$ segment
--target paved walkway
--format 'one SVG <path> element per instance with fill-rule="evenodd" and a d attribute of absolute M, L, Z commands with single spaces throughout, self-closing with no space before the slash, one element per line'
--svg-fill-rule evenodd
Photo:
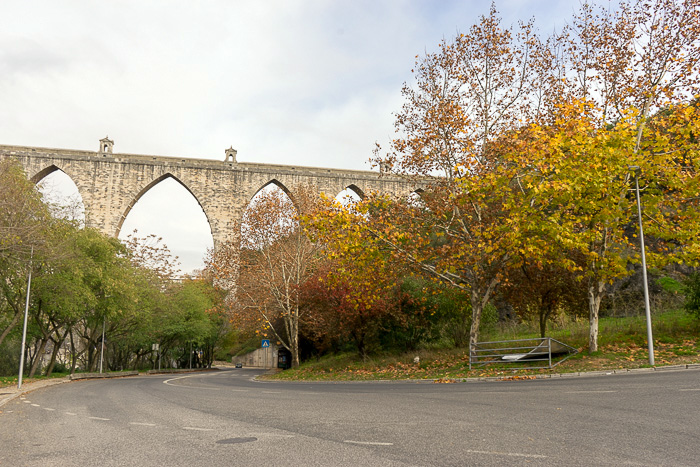
<path fill-rule="evenodd" d="M 63 383 L 70 381 L 69 377 L 58 378 L 39 380 L 26 383 L 23 383 L 21 389 L 18 389 L 16 385 L 0 388 L 0 408 L 8 402 L 22 395 L 37 389 Z"/>

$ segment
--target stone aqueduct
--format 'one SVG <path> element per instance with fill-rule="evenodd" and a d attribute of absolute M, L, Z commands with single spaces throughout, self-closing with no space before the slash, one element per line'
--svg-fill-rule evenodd
<path fill-rule="evenodd" d="M 400 196 L 409 194 L 417 188 L 404 180 L 377 172 L 237 162 L 235 149 L 227 149 L 225 161 L 113 153 L 113 141 L 105 138 L 100 141 L 100 149 L 96 152 L 88 151 L 0 145 L 0 158 L 13 157 L 21 163 L 28 178 L 36 183 L 56 170 L 64 171 L 76 185 L 82 198 L 86 214 L 86 225 L 99 229 L 109 235 L 118 236 L 124 221 L 132 208 L 143 195 L 160 182 L 171 177 L 187 189 L 200 205 L 208 220 L 215 245 L 237 236 L 235 226 L 252 198 L 259 190 L 272 183 L 278 185 L 294 199 L 293 187 L 308 184 L 333 197 L 348 187 L 362 197 L 371 192 L 387 193 Z"/>

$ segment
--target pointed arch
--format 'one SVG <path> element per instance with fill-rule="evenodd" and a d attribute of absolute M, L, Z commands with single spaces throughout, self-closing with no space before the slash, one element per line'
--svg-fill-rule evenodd
<path fill-rule="evenodd" d="M 355 184 L 351 184 L 335 195 L 335 200 L 340 203 L 344 206 L 348 206 L 362 201 L 365 197 L 363 192 Z"/>
<path fill-rule="evenodd" d="M 257 191 L 255 191 L 248 201 L 248 206 L 250 203 L 261 191 L 265 189 L 271 185 L 273 185 L 282 190 L 292 201 L 296 205 L 295 200 L 290 190 L 283 183 L 276 179 L 272 179 L 260 187 Z"/>
<path fill-rule="evenodd" d="M 37 184 L 46 177 L 53 173 L 57 171 L 61 171 L 65 173 L 62 169 L 53 164 L 46 167 L 35 174 L 29 180 L 36 185 Z"/>
<path fill-rule="evenodd" d="M 45 203 L 49 204 L 53 215 L 57 217 L 79 222 L 82 226 L 85 223 L 86 211 L 85 203 L 80 188 L 72 177 L 57 165 L 53 164 L 46 167 L 33 175 L 30 179 L 34 184 L 38 191 L 42 193 L 42 198 Z"/>
<path fill-rule="evenodd" d="M 179 183 L 192 196 L 204 213 L 210 231 L 213 235 L 211 223 L 209 216 L 198 198 L 189 187 L 173 174 L 168 172 L 155 179 L 147 185 L 136 195 L 125 209 L 120 218 L 114 236 L 118 238 L 123 225 L 128 215 L 139 200 L 149 191 L 163 181 L 170 178 Z"/>
<path fill-rule="evenodd" d="M 350 184 L 344 189 L 349 190 L 350 190 L 359 196 L 361 200 L 365 199 L 366 195 L 363 190 L 358 187 L 358 186 L 354 184 Z"/>
<path fill-rule="evenodd" d="M 295 209 L 299 210 L 299 205 L 297 199 L 289 188 L 277 179 L 272 179 L 266 183 L 259 188 L 250 198 L 247 203 L 245 209 L 250 206 L 255 197 L 262 191 L 269 187 L 273 186 L 281 190 L 291 201 Z"/>
<path fill-rule="evenodd" d="M 405 198 L 408 204 L 416 208 L 427 209 L 423 196 L 425 192 L 422 188 L 418 188 L 407 194 Z"/>
<path fill-rule="evenodd" d="M 299 211 L 299 206 L 288 188 L 276 179 L 272 179 L 255 192 L 242 212 L 240 227 L 240 236 L 241 244 L 250 249 L 258 249 L 273 242 L 289 233 L 289 229 L 298 224 L 296 215 Z M 292 211 L 296 214 L 291 215 Z M 264 213 L 261 217 L 260 213 Z"/>

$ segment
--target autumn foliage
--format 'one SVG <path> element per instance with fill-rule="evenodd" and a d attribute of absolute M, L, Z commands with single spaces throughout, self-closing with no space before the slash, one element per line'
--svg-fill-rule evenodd
<path fill-rule="evenodd" d="M 602 303 L 612 284 L 632 274 L 641 260 L 634 181 L 639 181 L 649 263 L 659 269 L 673 262 L 695 267 L 700 256 L 697 238 L 700 193 L 699 168 L 700 2 L 696 0 L 622 0 L 616 8 L 584 2 L 563 29 L 543 37 L 532 20 L 511 26 L 504 25 L 494 3 L 475 24 L 416 59 L 413 82 L 403 85 L 404 105 L 396 113 L 396 136 L 388 148 L 377 148 L 371 161 L 386 173 L 412 180 L 421 189 L 409 196 L 398 198 L 370 194 L 347 207 L 328 199 L 292 213 L 280 200 L 261 201 L 244 221 L 242 249 L 230 256 L 229 278 L 241 273 L 234 290 L 241 317 L 256 322 L 260 332 L 273 334 L 294 353 L 299 353 L 298 333 L 320 348 L 333 348 L 332 342 L 351 342 L 364 356 L 371 340 L 419 322 L 410 313 L 444 317 L 440 323 L 422 321 L 424 326 L 435 326 L 444 337 L 450 324 L 461 320 L 440 313 L 468 313 L 469 343 L 477 344 L 485 311 L 504 301 L 522 318 L 537 317 L 543 335 L 548 321 L 560 313 L 589 317 L 589 350 L 598 349 L 598 322 Z M 448 288 L 457 293 L 460 303 L 440 305 L 431 310 L 431 296 Z M 407 295 L 404 286 L 411 280 L 423 285 Z"/>

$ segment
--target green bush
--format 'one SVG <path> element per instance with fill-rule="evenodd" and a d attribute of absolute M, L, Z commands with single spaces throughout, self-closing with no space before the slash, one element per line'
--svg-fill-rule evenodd
<path fill-rule="evenodd" d="M 17 375 L 19 370 L 20 350 L 20 339 L 6 339 L 0 347 L 0 376 L 8 376 Z M 28 371 L 28 363 L 25 359 L 25 372 Z"/>
<path fill-rule="evenodd" d="M 675 294 L 684 292 L 684 285 L 680 282 L 672 278 L 668 277 L 661 277 L 655 281 L 657 285 L 661 287 L 664 291 Z"/>
<path fill-rule="evenodd" d="M 700 274 L 694 273 L 689 276 L 685 282 L 685 298 L 684 309 L 696 317 L 700 319 Z"/>

